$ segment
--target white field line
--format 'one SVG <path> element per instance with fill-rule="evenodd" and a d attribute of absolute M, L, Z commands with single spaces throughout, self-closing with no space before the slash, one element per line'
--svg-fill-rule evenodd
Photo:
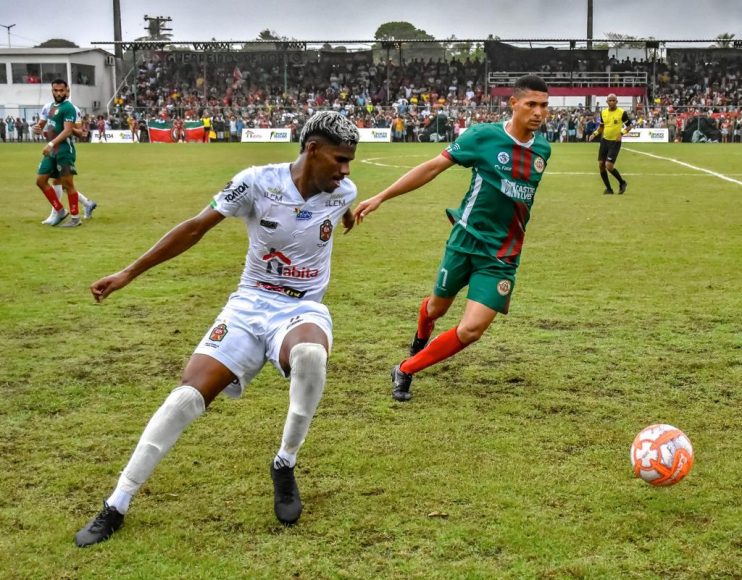
<path fill-rule="evenodd" d="M 726 175 L 709 170 L 704 168 L 698 167 L 682 161 L 673 158 L 661 156 L 633 149 L 627 146 L 625 150 L 635 153 L 648 156 L 657 159 L 671 162 L 718 178 L 742 186 L 742 181 L 733 178 Z"/>
<path fill-rule="evenodd" d="M 742 182 L 720 174 L 717 174 L 711 171 L 689 165 L 682 162 L 667 158 L 670 161 L 674 161 L 682 165 L 686 165 L 690 168 L 698 170 L 694 172 L 684 173 L 673 172 L 669 173 L 659 173 L 653 172 L 651 176 L 680 177 L 709 177 L 707 176 L 721 177 L 742 185 Z M 382 167 L 406 169 L 411 169 L 415 165 L 402 165 L 379 162 L 388 159 L 398 159 L 398 157 L 377 157 L 361 160 L 361 163 Z M 553 176 L 566 176 L 595 175 L 596 171 L 580 172 L 561 172 L 548 170 L 546 175 Z M 649 174 L 642 173 L 622 172 L 622 175 L 631 176 L 644 176 Z M 461 167 L 455 167 L 451 169 L 470 171 L 469 169 Z M 649 154 L 637 151 L 624 147 L 624 149 L 643 154 L 649 155 Z M 727 175 L 733 175 L 742 176 L 742 174 L 733 173 Z M 422 155 L 412 156 L 407 157 L 428 157 Z M 666 159 L 655 155 L 650 156 L 662 159 Z"/>

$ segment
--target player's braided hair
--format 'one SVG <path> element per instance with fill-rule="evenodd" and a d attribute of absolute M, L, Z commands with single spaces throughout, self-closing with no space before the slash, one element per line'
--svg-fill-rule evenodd
<path fill-rule="evenodd" d="M 336 145 L 343 144 L 353 146 L 359 142 L 360 136 L 356 126 L 344 116 L 337 112 L 333 111 L 322 111 L 316 113 L 308 119 L 302 130 L 300 137 L 300 152 L 304 151 L 308 139 L 312 136 L 320 136 L 330 141 Z"/>

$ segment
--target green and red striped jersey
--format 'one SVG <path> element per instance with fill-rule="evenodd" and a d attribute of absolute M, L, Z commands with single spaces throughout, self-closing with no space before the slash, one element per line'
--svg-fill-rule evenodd
<path fill-rule="evenodd" d="M 472 169 L 471 182 L 459 208 L 446 210 L 455 230 L 449 238 L 448 244 L 451 249 L 493 257 L 516 268 L 519 261 L 526 228 L 536 192 L 551 153 L 551 146 L 544 137 L 538 133 L 527 143 L 520 142 L 506 131 L 504 123 L 484 123 L 471 126 L 441 153 L 457 164 Z"/>

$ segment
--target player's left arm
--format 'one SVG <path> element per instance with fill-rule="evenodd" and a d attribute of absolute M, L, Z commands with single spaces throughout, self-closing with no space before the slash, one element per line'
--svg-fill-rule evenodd
<path fill-rule="evenodd" d="M 84 138 L 85 136 L 85 131 L 82 122 L 77 122 L 73 125 L 73 129 L 72 134 L 79 138 Z"/>
<path fill-rule="evenodd" d="M 628 115 L 626 111 L 624 111 L 622 117 L 622 135 L 626 135 L 629 132 L 633 122 Z"/>

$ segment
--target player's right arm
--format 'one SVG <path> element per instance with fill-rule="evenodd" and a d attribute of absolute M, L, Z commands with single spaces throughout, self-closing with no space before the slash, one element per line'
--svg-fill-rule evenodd
<path fill-rule="evenodd" d="M 100 302 L 113 292 L 124 287 L 141 274 L 154 267 L 181 254 L 193 246 L 211 229 L 221 222 L 225 216 L 208 206 L 197 215 L 179 224 L 169 232 L 142 256 L 121 271 L 103 278 L 93 283 L 90 287 L 91 292 L 96 302 Z"/>
<path fill-rule="evenodd" d="M 604 122 L 601 114 L 600 118 L 600 122 L 598 128 L 590 135 L 589 140 L 590 142 L 600 135 L 601 135 L 604 129 Z"/>
<path fill-rule="evenodd" d="M 443 153 L 413 168 L 384 190 L 373 197 L 359 203 L 353 213 L 355 221 L 360 224 L 367 215 L 378 208 L 384 202 L 398 196 L 417 189 L 430 182 L 441 173 L 455 164 L 453 160 Z"/>

